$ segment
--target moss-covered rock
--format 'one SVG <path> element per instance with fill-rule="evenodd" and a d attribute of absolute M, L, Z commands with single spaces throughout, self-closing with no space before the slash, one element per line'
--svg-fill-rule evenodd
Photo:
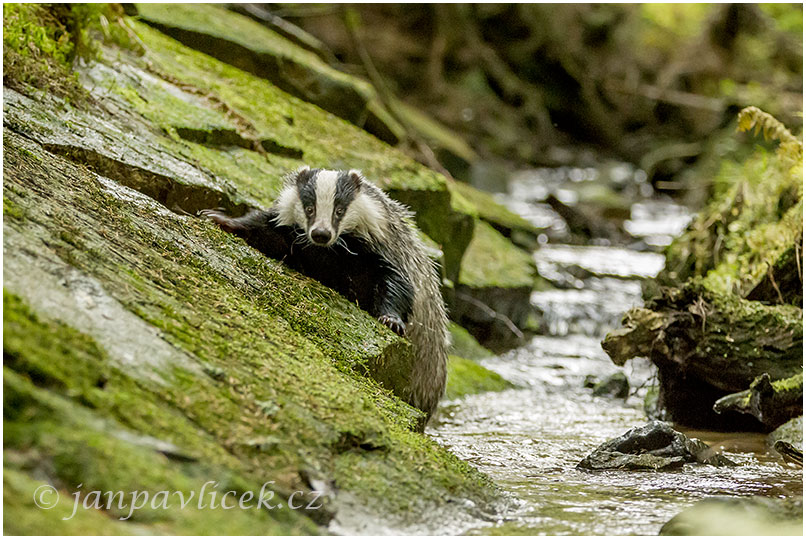
<path fill-rule="evenodd" d="M 446 391 L 446 398 L 453 399 L 466 395 L 490 391 L 499 391 L 515 387 L 512 383 L 506 380 L 496 373 L 480 365 L 477 361 L 490 357 L 494 354 L 479 344 L 476 340 L 468 331 L 452 321 L 449 326 L 452 341 L 450 351 L 448 366 L 448 375 Z"/>
<path fill-rule="evenodd" d="M 84 457 L 86 466 L 99 466 L 108 452 L 134 458 L 124 446 L 84 427 L 99 421 L 171 444 L 176 454 L 206 463 L 217 477 L 222 473 L 261 481 L 275 480 L 278 492 L 312 489 L 307 478 L 322 478 L 367 504 L 372 510 L 397 514 L 414 499 L 437 505 L 447 491 L 479 500 L 491 500 L 487 480 L 425 438 L 407 430 L 419 416 L 365 374 L 392 373 L 411 356 L 410 346 L 337 294 L 261 256 L 208 223 L 169 212 L 154 201 L 89 172 L 7 130 L 4 139 L 5 196 L 20 211 L 5 217 L 6 287 L 20 298 L 6 297 L 5 324 L 6 381 L 18 389 L 6 390 L 6 418 L 20 422 L 6 440 L 23 452 L 40 451 L 44 459 L 63 460 L 50 479 L 68 490 L 91 475 L 108 476 L 99 488 L 114 486 L 114 466 L 95 472 L 71 464 L 88 444 L 99 444 L 99 454 Z M 307 516 L 288 516 L 291 527 L 272 522 L 273 515 L 263 523 L 270 532 L 296 533 L 313 530 Z M 54 514 L 42 511 L 28 532 L 43 530 Z M 59 402 L 65 419 L 57 419 L 45 404 Z M 203 530 L 180 521 L 170 530 Z M 327 511 L 338 509 L 338 497 L 327 505 Z M 192 484 L 182 475 L 178 486 Z M 156 470 L 153 485 L 163 481 Z M 82 327 L 81 335 L 67 325 Z M 126 331 L 115 324 L 124 320 Z"/>
<path fill-rule="evenodd" d="M 491 357 L 493 353 L 478 343 L 474 337 L 464 328 L 453 322 L 451 322 L 448 327 L 451 337 L 451 343 L 450 354 L 473 360 L 479 360 Z"/>
<path fill-rule="evenodd" d="M 681 535 L 703 536 L 710 535 L 754 535 L 758 536 L 771 535 L 802 535 L 803 527 L 803 498 L 782 499 L 758 496 L 735 498 L 709 498 L 678 514 L 661 528 L 660 535 L 668 536 Z"/>
<path fill-rule="evenodd" d="M 530 291 L 536 279 L 536 272 L 534 262 L 528 253 L 520 249 L 515 248 L 497 231 L 490 225 L 482 221 L 477 221 L 474 230 L 473 238 L 467 250 L 463 259 L 462 271 L 459 277 L 459 284 L 471 288 L 485 288 L 490 287 L 510 289 L 529 287 Z"/>
<path fill-rule="evenodd" d="M 23 94 L 6 89 L 4 152 L 4 228 L 6 305 L 5 310 L 6 464 L 16 473 L 13 488 L 35 488 L 43 476 L 65 495 L 83 481 L 88 488 L 167 487 L 191 491 L 207 473 L 242 492 L 274 480 L 279 493 L 309 491 L 322 484 L 339 493 L 315 514 L 289 512 L 237 517 L 235 528 L 270 533 L 312 533 L 349 499 L 370 514 L 384 514 L 392 525 L 406 526 L 411 504 L 441 507 L 448 496 L 470 498 L 482 506 L 495 498 L 486 478 L 410 428 L 420 414 L 392 396 L 405 385 L 411 346 L 334 292 L 264 257 L 207 223 L 188 216 L 196 207 L 222 205 L 236 210 L 271 203 L 281 172 L 299 165 L 297 157 L 269 151 L 266 140 L 301 151 L 314 166 L 358 166 L 398 187 L 447 192 L 443 179 L 349 125 L 242 72 L 184 48 L 145 26 L 137 27 L 148 53 L 144 59 L 117 48 L 100 48 L 101 55 L 116 62 L 89 62 L 81 78 L 97 101 L 79 110 L 22 84 Z M 219 529 L 201 516 L 147 512 L 122 528 L 90 510 L 81 531 L 196 533 Z M 8 502 L 6 516 L 20 533 L 78 529 L 53 525 L 57 512 L 33 511 L 29 504 Z M 345 149 L 338 164 L 329 157 Z M 253 150 L 257 140 L 265 151 Z"/>
<path fill-rule="evenodd" d="M 534 260 L 528 253 L 514 246 L 487 222 L 476 220 L 473 237 L 463 258 L 451 316 L 469 330 L 471 334 L 483 344 L 498 347 L 519 341 L 523 336 L 522 329 L 526 327 L 531 310 L 530 295 L 537 278 Z"/>
<path fill-rule="evenodd" d="M 467 395 L 493 391 L 500 391 L 514 387 L 514 385 L 496 373 L 480 365 L 473 360 L 451 355 L 448 364 L 448 377 L 446 391 L 446 398 L 455 399 Z"/>
<path fill-rule="evenodd" d="M 404 130 L 385 109 L 371 85 L 330 67 L 314 54 L 300 47 L 253 20 L 219 6 L 205 4 L 187 5 L 159 4 L 137 4 L 140 19 L 186 45 L 250 73 L 266 79 L 285 91 L 318 106 L 367 130 L 382 140 L 394 144 L 404 138 Z"/>

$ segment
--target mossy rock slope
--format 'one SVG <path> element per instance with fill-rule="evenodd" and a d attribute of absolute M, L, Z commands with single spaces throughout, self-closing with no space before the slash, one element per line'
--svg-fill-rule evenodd
<path fill-rule="evenodd" d="M 411 346 L 341 296 L 265 257 L 193 214 L 199 208 L 221 206 L 235 213 L 272 203 L 283 173 L 300 165 L 361 168 L 385 187 L 404 192 L 447 194 L 445 179 L 345 121 L 288 94 L 264 80 L 185 47 L 145 25 L 124 21 L 136 33 L 145 55 L 100 42 L 83 62 L 78 80 L 89 99 L 80 101 L 31 87 L 27 80 L 4 90 L 4 412 L 5 530 L 16 533 L 219 533 L 312 534 L 331 528 L 343 533 L 376 514 L 395 530 L 413 530 L 422 513 L 456 514 L 455 523 L 472 516 L 463 507 L 487 508 L 498 499 L 489 480 L 427 438 L 410 430 L 420 414 L 396 398 L 412 357 Z M 80 510 L 73 520 L 60 520 L 71 511 L 72 492 L 132 490 L 197 492 L 210 479 L 218 492 L 257 493 L 270 480 L 279 500 L 297 492 L 324 491 L 318 510 L 220 511 L 142 509 L 123 521 L 130 507 Z M 47 482 L 62 495 L 56 510 L 44 512 L 33 505 L 32 491 Z M 422 211 L 423 215 L 456 215 L 473 224 L 472 214 L 460 214 L 448 195 Z M 450 228 L 439 230 L 434 223 L 431 235 L 443 248 L 454 241 Z M 49 72 L 54 81 L 68 72 L 69 62 Z M 41 62 L 47 51 L 20 61 Z M 448 503 L 463 498 L 474 503 Z"/>

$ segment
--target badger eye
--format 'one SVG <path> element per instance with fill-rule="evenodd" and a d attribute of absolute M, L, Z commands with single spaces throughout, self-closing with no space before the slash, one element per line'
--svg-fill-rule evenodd
<path fill-rule="evenodd" d="M 311 216 L 313 216 L 315 211 L 315 208 L 312 206 L 307 206 L 306 205 L 305 210 L 306 215 Z"/>
<path fill-rule="evenodd" d="M 340 218 L 344 215 L 345 211 L 346 210 L 342 207 L 340 207 L 335 210 L 335 215 Z"/>

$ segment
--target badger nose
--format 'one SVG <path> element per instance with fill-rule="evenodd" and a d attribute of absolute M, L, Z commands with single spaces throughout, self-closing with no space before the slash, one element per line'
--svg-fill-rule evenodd
<path fill-rule="evenodd" d="M 331 234 L 328 230 L 321 228 L 314 228 L 310 234 L 312 239 L 315 243 L 324 245 L 328 243 L 331 238 Z"/>

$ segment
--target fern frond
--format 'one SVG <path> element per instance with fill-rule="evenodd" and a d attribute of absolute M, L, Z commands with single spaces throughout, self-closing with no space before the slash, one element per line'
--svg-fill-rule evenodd
<path fill-rule="evenodd" d="M 754 106 L 750 106 L 741 110 L 738 115 L 738 130 L 744 132 L 752 130 L 756 136 L 761 132 L 766 140 L 778 140 L 780 143 L 778 151 L 783 156 L 802 159 L 803 147 L 800 141 L 787 129 L 785 125 L 771 115 Z"/>

